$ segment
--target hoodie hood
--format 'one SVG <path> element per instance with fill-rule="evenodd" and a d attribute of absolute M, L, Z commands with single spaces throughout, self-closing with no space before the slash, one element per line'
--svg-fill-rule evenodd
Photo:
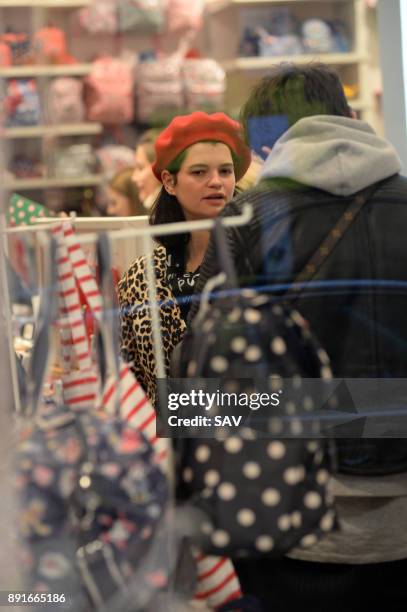
<path fill-rule="evenodd" d="M 345 117 L 321 115 L 300 119 L 276 141 L 259 175 L 259 180 L 273 178 L 289 178 L 310 187 L 317 188 L 338 196 L 349 196 L 374 183 L 400 172 L 401 164 L 394 148 L 390 143 L 378 136 L 366 122 Z"/>

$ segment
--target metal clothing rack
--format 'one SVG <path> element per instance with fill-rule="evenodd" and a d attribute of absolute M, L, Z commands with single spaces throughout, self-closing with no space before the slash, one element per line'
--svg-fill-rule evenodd
<path fill-rule="evenodd" d="M 157 300 L 156 279 L 152 258 L 154 246 L 154 238 L 171 235 L 198 231 L 211 230 L 214 226 L 214 219 L 189 221 L 151 226 L 111 230 L 106 232 L 109 238 L 117 240 L 134 237 L 141 238 L 144 255 L 151 255 L 146 257 L 146 267 L 148 286 L 148 295 L 152 324 L 153 346 L 156 363 L 156 374 L 158 379 L 166 379 L 165 363 L 158 302 Z M 4 228 L 4 224 L 0 230 L 4 238 L 9 234 L 21 232 L 33 232 L 38 234 L 39 241 L 45 243 L 46 239 L 43 232 L 52 228 L 53 224 L 62 222 L 62 218 L 48 219 L 40 219 L 36 225 L 11 228 Z M 245 225 L 251 220 L 253 212 L 251 204 L 245 203 L 241 214 L 233 216 L 221 218 L 221 223 L 226 227 L 236 227 Z M 10 297 L 7 286 L 5 287 L 6 313 L 8 324 L 10 355 L 14 355 L 11 321 L 11 312 Z M 13 388 L 16 412 L 20 410 L 20 401 L 18 385 L 16 364 L 14 358 L 11 362 Z M 79 235 L 81 244 L 96 242 L 98 234 L 94 232 Z M 75 225 L 76 219 L 73 217 L 68 220 Z"/>

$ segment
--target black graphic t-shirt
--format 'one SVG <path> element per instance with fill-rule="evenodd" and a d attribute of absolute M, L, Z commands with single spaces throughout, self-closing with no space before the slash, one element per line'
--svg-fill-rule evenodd
<path fill-rule="evenodd" d="M 186 320 L 187 318 L 192 299 L 192 294 L 194 293 L 194 289 L 199 277 L 199 268 L 193 272 L 186 271 L 184 267 L 184 263 L 177 257 L 173 254 L 167 253 L 167 281 L 176 299 L 181 311 L 182 318 Z"/>

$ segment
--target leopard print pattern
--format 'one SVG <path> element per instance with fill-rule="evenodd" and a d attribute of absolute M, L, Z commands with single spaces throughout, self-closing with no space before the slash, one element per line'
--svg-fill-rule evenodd
<path fill-rule="evenodd" d="M 146 256 L 136 259 L 128 270 L 123 276 L 118 285 L 118 296 L 120 308 L 121 322 L 120 337 L 122 359 L 128 362 L 138 381 L 142 385 L 154 406 L 156 399 L 156 365 L 153 346 L 151 318 L 148 305 L 148 287 L 146 267 Z M 180 309 L 172 292 L 167 283 L 167 256 L 166 249 L 162 246 L 158 246 L 153 252 L 153 261 L 157 282 L 157 297 L 159 302 L 161 326 L 165 364 L 168 376 L 170 356 L 175 346 L 181 341 L 187 325 L 182 318 Z"/>

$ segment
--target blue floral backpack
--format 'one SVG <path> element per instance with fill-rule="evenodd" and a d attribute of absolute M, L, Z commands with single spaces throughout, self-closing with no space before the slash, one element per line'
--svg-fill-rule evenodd
<path fill-rule="evenodd" d="M 201 520 L 196 538 L 204 552 L 238 557 L 280 556 L 297 546 L 309 547 L 336 527 L 336 516 L 329 488 L 332 456 L 330 442 L 322 436 L 317 412 L 318 402 L 325 384 L 331 377 L 328 355 L 318 344 L 303 318 L 295 311 L 275 302 L 273 298 L 256 290 L 237 290 L 235 276 L 222 227 L 219 221 L 216 228 L 218 258 L 224 273 L 223 291 L 214 296 L 210 305 L 203 303 L 172 362 L 172 375 L 183 381 L 185 391 L 195 385 L 227 392 L 227 397 L 239 398 L 239 402 L 219 405 L 220 393 L 216 398 L 215 414 L 241 415 L 241 398 L 246 398 L 245 409 L 249 414 L 242 427 L 207 430 L 205 437 L 188 437 L 178 440 L 180 469 L 179 496 L 200 511 Z M 254 396 L 258 401 L 260 393 L 274 397 L 274 402 L 266 408 L 252 402 Z M 316 387 L 307 385 L 306 380 L 316 382 Z"/>
<path fill-rule="evenodd" d="M 31 380 L 31 401 L 21 424 L 16 457 L 17 469 L 17 487 L 20 506 L 18 517 L 23 549 L 23 566 L 27 573 L 26 589 L 36 591 L 65 594 L 72 610 L 115 609 L 114 600 L 126 586 L 135 581 L 139 586 L 132 599 L 132 610 L 148 610 L 153 594 L 167 587 L 171 565 L 168 555 L 168 544 L 165 534 L 165 518 L 168 505 L 168 491 L 166 477 L 154 460 L 152 447 L 145 437 L 119 417 L 119 404 L 114 416 L 96 412 L 92 406 L 75 409 L 43 398 L 42 393 L 48 355 L 50 322 L 56 320 L 56 274 L 54 269 L 47 293 L 42 301 L 39 318 L 38 332 L 32 357 Z M 106 375 L 106 363 L 115 353 L 117 327 L 112 317 L 113 303 L 106 299 L 104 324 L 99 335 L 101 378 Z M 99 266 L 105 283 L 110 268 L 103 242 L 100 238 Z M 55 252 L 50 252 L 48 261 L 55 262 Z"/>

